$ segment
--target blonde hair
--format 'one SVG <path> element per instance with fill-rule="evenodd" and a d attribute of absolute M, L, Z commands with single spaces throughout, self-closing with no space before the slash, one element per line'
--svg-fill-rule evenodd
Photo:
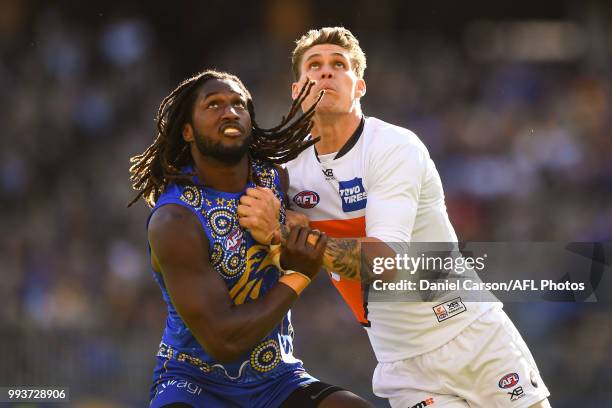
<path fill-rule="evenodd" d="M 349 52 L 351 65 L 358 78 L 363 79 L 364 74 L 366 67 L 366 58 L 364 53 L 359 44 L 359 42 L 349 30 L 343 27 L 326 27 L 316 30 L 310 30 L 296 41 L 296 46 L 292 54 L 292 69 L 296 82 L 300 76 L 300 66 L 302 57 L 308 50 L 314 46 L 324 44 L 330 44 L 339 46 Z"/>

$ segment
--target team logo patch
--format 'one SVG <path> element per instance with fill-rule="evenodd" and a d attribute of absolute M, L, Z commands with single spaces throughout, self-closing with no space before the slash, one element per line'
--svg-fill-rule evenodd
<path fill-rule="evenodd" d="M 510 395 L 510 399 L 511 401 L 515 401 L 525 396 L 524 390 L 523 389 L 521 385 L 510 392 L 506 393 Z"/>
<path fill-rule="evenodd" d="M 434 404 L 434 400 L 433 398 L 429 398 L 416 404 L 409 408 L 424 408 L 426 407 Z"/>
<path fill-rule="evenodd" d="M 364 187 L 363 188 L 362 178 L 355 178 L 348 181 L 339 181 L 339 194 L 342 201 L 342 208 L 344 212 L 350 212 L 365 209 L 367 202 L 367 193 Z"/>
<path fill-rule="evenodd" d="M 319 203 L 320 199 L 319 194 L 313 191 L 302 191 L 298 193 L 293 197 L 294 203 L 300 207 L 307 209 L 315 207 Z"/>
<path fill-rule="evenodd" d="M 499 387 L 503 389 L 511 388 L 517 385 L 519 381 L 519 375 L 516 373 L 510 373 L 501 378 L 498 383 Z"/>
<path fill-rule="evenodd" d="M 326 180 L 334 180 L 335 178 L 334 174 L 333 173 L 333 169 L 322 169 L 322 172 Z"/>
<path fill-rule="evenodd" d="M 238 249 L 241 245 L 243 236 L 242 231 L 240 228 L 235 228 L 229 235 L 226 239 L 224 243 L 224 247 L 227 251 L 231 251 L 232 252 Z"/>
<path fill-rule="evenodd" d="M 441 322 L 459 314 L 466 311 L 466 306 L 462 302 L 460 296 L 447 302 L 434 306 L 433 309 L 434 312 L 438 321 Z"/>

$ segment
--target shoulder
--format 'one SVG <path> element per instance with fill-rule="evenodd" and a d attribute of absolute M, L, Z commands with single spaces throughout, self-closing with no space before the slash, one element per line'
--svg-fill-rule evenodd
<path fill-rule="evenodd" d="M 184 203 L 197 206 L 199 200 L 198 199 L 201 195 L 196 187 L 190 184 L 169 183 L 164 189 L 156 201 L 153 211 L 160 207 L 164 206 L 170 203 Z"/>
<path fill-rule="evenodd" d="M 183 205 L 177 204 L 167 204 L 156 209 L 151 216 L 149 224 L 149 229 L 154 228 L 171 226 L 175 223 L 182 223 L 186 220 L 194 220 L 195 218 L 192 210 Z"/>
<path fill-rule="evenodd" d="M 375 151 L 392 151 L 398 148 L 405 150 L 412 150 L 419 151 L 428 155 L 427 148 L 416 134 L 410 130 L 381 120 L 373 117 L 367 117 L 364 130 L 365 142 L 369 150 Z"/>
<path fill-rule="evenodd" d="M 149 240 L 152 246 L 156 247 L 160 245 L 167 246 L 173 246 L 190 239 L 203 237 L 202 230 L 200 223 L 193 211 L 185 206 L 178 204 L 167 204 L 156 208 L 150 218 L 148 226 L 148 234 Z"/>
<path fill-rule="evenodd" d="M 364 130 L 364 144 L 365 156 L 368 163 L 376 168 L 393 166 L 394 167 L 409 166 L 412 171 L 419 169 L 425 169 L 430 158 L 429 153 L 426 147 L 414 132 L 399 126 L 396 126 L 375 118 L 371 117 L 366 120 L 366 126 Z"/>

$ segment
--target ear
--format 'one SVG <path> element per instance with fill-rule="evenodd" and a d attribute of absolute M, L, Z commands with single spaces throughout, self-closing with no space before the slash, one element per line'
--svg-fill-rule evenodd
<path fill-rule="evenodd" d="M 194 140 L 193 129 L 190 123 L 186 123 L 183 128 L 182 134 L 183 136 L 183 140 L 187 142 L 193 142 Z"/>
<path fill-rule="evenodd" d="M 299 81 L 297 82 L 293 82 L 291 86 L 291 96 L 292 100 L 298 99 L 297 98 L 301 89 Z"/>
<path fill-rule="evenodd" d="M 359 98 L 363 97 L 366 93 L 366 84 L 364 80 L 362 79 L 358 79 L 356 85 L 356 97 Z"/>

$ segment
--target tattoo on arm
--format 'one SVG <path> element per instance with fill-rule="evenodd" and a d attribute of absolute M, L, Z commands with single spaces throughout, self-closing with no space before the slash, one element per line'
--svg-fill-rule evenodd
<path fill-rule="evenodd" d="M 361 243 L 358 239 L 344 238 L 329 238 L 325 251 L 323 261 L 323 265 L 328 271 L 336 273 L 345 278 L 351 280 L 358 280 L 362 279 L 361 266 Z M 281 242 L 283 243 L 289 238 L 290 228 L 285 225 L 281 225 Z M 371 273 L 368 272 L 369 268 L 366 268 L 367 278 L 371 278 Z"/>
<path fill-rule="evenodd" d="M 361 244 L 359 240 L 354 239 L 330 238 L 325 251 L 323 264 L 330 272 L 334 272 L 350 280 L 358 280 L 362 278 L 361 273 Z"/>

